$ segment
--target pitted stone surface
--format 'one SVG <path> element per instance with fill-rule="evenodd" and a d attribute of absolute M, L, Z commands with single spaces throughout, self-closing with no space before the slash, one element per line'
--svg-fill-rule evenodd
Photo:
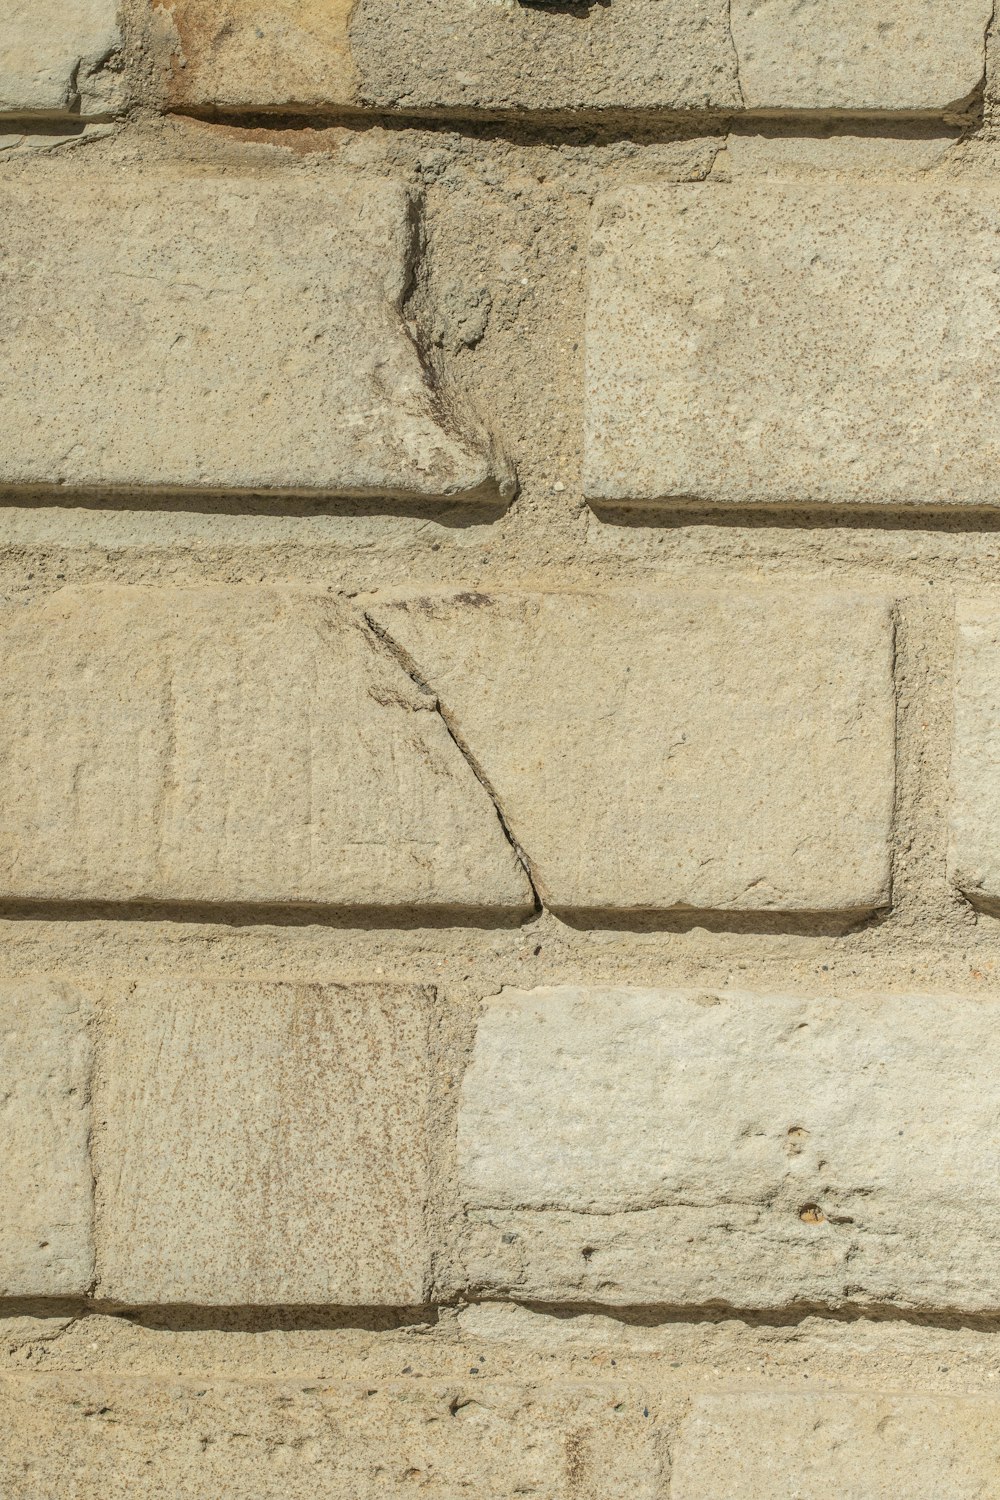
<path fill-rule="evenodd" d="M 143 982 L 117 998 L 106 1024 L 102 1081 L 96 1101 L 103 1127 L 96 1155 L 100 1294 L 130 1303 L 422 1305 L 426 1301 L 429 1259 L 425 1222 L 428 1188 L 428 991 L 387 985 L 228 984 L 179 979 Z"/>
<path fill-rule="evenodd" d="M 446 593 L 368 600 L 366 612 L 397 646 L 405 663 L 436 693 L 449 724 L 494 793 L 512 836 L 526 856 L 542 899 L 555 909 L 804 911 L 869 909 L 886 905 L 890 896 L 889 842 L 893 794 L 894 719 L 891 612 L 883 599 L 831 591 L 809 595 L 642 589 L 601 593 Z"/>
<path fill-rule="evenodd" d="M 117 0 L 5 0 L 0 25 L 0 114 L 52 116 L 93 115 L 111 110 L 123 102 L 124 92 L 120 74 L 111 66 L 122 43 Z"/>
<path fill-rule="evenodd" d="M 0 1218 L 0 1297 L 15 1298 L 83 1296 L 93 1277 L 92 1178 L 88 1156 L 91 1074 L 90 1008 L 85 997 L 71 985 L 40 980 L 8 980 L 0 984 Z"/>
<path fill-rule="evenodd" d="M 62 590 L 32 608 L 8 604 L 0 613 L 6 668 L 0 690 L 0 891 L 4 900 L 287 904 L 348 907 L 532 908 L 531 888 L 484 789 L 452 740 L 431 699 L 419 691 L 350 607 L 330 596 L 299 589 L 208 586 L 202 588 L 104 587 Z"/>
<path fill-rule="evenodd" d="M 1000 1307 L 996 1177 L 991 1168 L 1000 1150 L 1000 1073 L 995 1065 L 1000 1004 L 965 998 L 884 994 L 814 998 L 759 993 L 566 987 L 506 991 L 486 1003 L 463 1088 L 459 1125 L 459 1171 L 468 1213 L 468 1276 L 471 1287 L 535 1300 L 755 1308 L 858 1304 L 995 1313 Z"/>
<path fill-rule="evenodd" d="M 433 399 L 402 310 L 415 252 L 412 197 L 394 182 L 338 174 L 307 179 L 149 169 L 141 172 L 80 171 L 69 193 L 61 175 L 6 182 L 0 194 L 0 348 L 6 373 L 0 393 L 0 488 L 189 492 L 263 491 L 336 497 L 418 499 L 498 497 L 489 457 L 443 426 L 441 402 Z"/>
<path fill-rule="evenodd" d="M 725 505 L 995 506 L 1000 498 L 1000 426 L 992 394 L 1000 377 L 1000 203 L 989 185 L 951 186 L 921 181 L 844 182 L 755 182 L 620 188 L 598 202 L 592 237 L 587 341 L 585 493 L 595 502 L 697 502 Z"/>

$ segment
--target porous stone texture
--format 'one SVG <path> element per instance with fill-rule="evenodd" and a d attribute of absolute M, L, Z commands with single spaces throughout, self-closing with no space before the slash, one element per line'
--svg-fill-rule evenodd
<path fill-rule="evenodd" d="M 990 396 L 1000 373 L 999 203 L 992 188 L 891 181 L 874 184 L 830 179 L 804 183 L 760 181 L 703 186 L 630 186 L 611 190 L 597 205 L 591 243 L 587 339 L 585 492 L 596 502 L 705 502 L 722 505 L 994 506 L 1000 498 L 1000 430 Z"/>
<path fill-rule="evenodd" d="M 891 613 L 884 599 L 826 593 L 810 596 L 693 590 L 675 591 L 427 594 L 367 603 L 367 615 L 396 646 L 405 665 L 435 692 L 447 722 L 492 791 L 545 903 L 557 909 L 800 911 L 873 909 L 889 902 L 894 739 Z"/>
<path fill-rule="evenodd" d="M 201 588 L 103 587 L 59 590 L 32 609 L 13 604 L 0 611 L 0 631 L 7 663 L 0 694 L 0 895 L 7 900 L 188 903 L 531 910 L 531 888 L 489 798 L 433 706 L 345 602 L 305 589 L 206 586 Z"/>
<path fill-rule="evenodd" d="M 5 0 L 2 19 L 2 45 L 0 49 L 0 115 L 55 117 L 78 115 L 87 117 L 111 111 L 125 101 L 122 76 L 116 65 L 123 39 L 118 16 L 118 0 Z"/>
<path fill-rule="evenodd" d="M 0 284 L 0 350 L 7 373 L 0 394 L 0 488 L 165 492 L 270 491 L 294 496 L 497 499 L 499 491 L 486 446 L 475 447 L 458 434 L 443 395 L 433 398 L 403 309 L 414 254 L 416 200 L 398 183 L 331 175 L 317 180 L 145 170 L 80 175 L 69 198 L 43 176 L 5 183 L 0 191 L 0 248 L 6 272 Z"/>
<path fill-rule="evenodd" d="M 954 726 L 951 777 L 949 871 L 953 883 L 974 902 L 989 907 L 1000 904 L 1000 680 L 1000 601 L 989 597 L 961 600 L 956 609 Z"/>
<path fill-rule="evenodd" d="M 101 1124 L 95 1159 L 99 1223 L 97 1267 L 100 1295 L 128 1303 L 421 1305 L 428 1291 L 429 1249 L 425 1225 L 428 1189 L 428 991 L 389 985 L 213 984 L 177 979 L 137 983 L 115 999 L 106 1023 L 101 1085 L 94 1104 Z"/>
<path fill-rule="evenodd" d="M 804 1500 L 825 1500 L 832 1492 L 849 1500 L 989 1500 L 996 1494 L 997 1463 L 1000 1459 L 1000 1405 L 987 1398 L 943 1398 L 830 1392 L 805 1396 L 752 1392 L 697 1397 L 681 1431 L 672 1469 L 670 1500 Z"/>
<path fill-rule="evenodd" d="M 463 1091 L 459 1125 L 460 1178 L 469 1214 L 469 1273 L 472 1286 L 539 1300 L 759 1308 L 852 1303 L 997 1312 L 994 1271 L 1000 1263 L 994 1176 L 1000 1089 L 993 1081 L 999 1006 L 948 997 L 881 994 L 852 1000 L 742 993 L 567 987 L 505 992 L 486 1002 Z"/>
<path fill-rule="evenodd" d="M 28 979 L 0 983 L 0 1249 L 0 1297 L 78 1297 L 87 1291 L 93 1278 L 92 1179 L 88 1157 L 91 1068 L 90 1008 L 84 995 L 71 985 Z"/>

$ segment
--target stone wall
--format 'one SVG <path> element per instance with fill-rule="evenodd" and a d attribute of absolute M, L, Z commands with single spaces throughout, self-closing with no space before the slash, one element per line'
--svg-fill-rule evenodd
<path fill-rule="evenodd" d="M 9 0 L 0 22 L 0 1233 L 0 1491 L 6 1500 L 509 1500 L 997 1500 L 1000 1462 L 1000 51 L 985 0 Z"/>

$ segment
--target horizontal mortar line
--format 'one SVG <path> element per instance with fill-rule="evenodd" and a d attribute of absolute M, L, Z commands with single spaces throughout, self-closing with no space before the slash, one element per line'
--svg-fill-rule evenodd
<path fill-rule="evenodd" d="M 25 1317 L 82 1319 L 89 1317 L 111 1317 L 143 1326 L 181 1331 L 263 1331 L 284 1329 L 310 1331 L 347 1329 L 386 1333 L 415 1324 L 435 1326 L 441 1309 L 437 1304 L 379 1306 L 300 1303 L 252 1304 L 136 1303 L 98 1297 L 36 1297 L 0 1298 L 0 1320 Z"/>
<path fill-rule="evenodd" d="M 480 1297 L 457 1305 L 515 1309 L 568 1322 L 581 1317 L 596 1317 L 635 1327 L 739 1323 L 754 1327 L 796 1327 L 809 1320 L 848 1324 L 863 1322 L 893 1323 L 944 1330 L 962 1330 L 1000 1333 L 1000 1307 L 996 1312 L 974 1313 L 954 1308 L 906 1309 L 883 1303 L 846 1302 L 838 1305 L 802 1302 L 775 1308 L 740 1308 L 721 1301 L 698 1304 L 612 1304 L 597 1302 L 552 1302 L 511 1296 L 506 1298 Z"/>
<path fill-rule="evenodd" d="M 704 526 L 761 530 L 780 529 L 805 531 L 822 529 L 988 533 L 1000 531 L 1000 499 L 991 505 L 931 505 L 902 502 L 879 505 L 807 502 L 791 500 L 781 504 L 748 502 L 721 505 L 704 499 L 680 500 L 673 498 L 662 502 L 587 499 L 586 504 L 598 521 L 609 526 L 642 530 Z"/>
<path fill-rule="evenodd" d="M 448 495 L 419 494 L 402 491 L 378 492 L 331 487 L 186 485 L 97 483 L 73 484 L 42 482 L 0 483 L 0 505 L 33 508 L 49 506 L 101 506 L 111 509 L 141 509 L 153 502 L 160 508 L 195 509 L 208 504 L 214 509 L 226 503 L 237 509 L 250 505 L 275 507 L 275 514 L 293 514 L 292 506 L 308 507 L 303 513 L 313 514 L 316 507 L 353 508 L 351 513 L 377 515 L 390 513 L 417 516 L 423 512 L 441 515 L 462 509 L 475 510 L 478 516 L 505 513 L 511 502 L 500 496 L 496 483 L 492 480 L 477 488 Z"/>
<path fill-rule="evenodd" d="M 518 907 L 388 905 L 375 907 L 325 904 L 140 901 L 116 902 L 39 900 L 0 900 L 0 921 L 45 921 L 56 922 L 91 921 L 160 922 L 239 926 L 317 926 L 383 929 L 471 927 L 491 929 L 518 928 L 535 919 L 537 912 L 527 903 Z"/>

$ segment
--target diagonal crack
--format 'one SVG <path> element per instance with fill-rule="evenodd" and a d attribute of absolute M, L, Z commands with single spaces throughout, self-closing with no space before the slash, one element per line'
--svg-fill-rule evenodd
<path fill-rule="evenodd" d="M 733 28 L 732 15 L 733 0 L 727 0 L 726 17 L 730 46 L 733 54 L 735 73 L 735 83 L 738 97 L 739 107 L 745 109 L 746 102 L 740 75 L 740 59 Z"/>
<path fill-rule="evenodd" d="M 450 712 L 430 685 L 424 678 L 412 657 L 367 610 L 361 610 L 363 621 L 377 640 L 390 654 L 418 689 L 429 697 L 451 740 L 491 800 L 503 833 L 514 852 L 524 872 L 533 895 L 536 912 L 542 912 L 543 906 L 532 862 L 512 831 L 502 803 L 489 778 L 459 730 Z"/>

